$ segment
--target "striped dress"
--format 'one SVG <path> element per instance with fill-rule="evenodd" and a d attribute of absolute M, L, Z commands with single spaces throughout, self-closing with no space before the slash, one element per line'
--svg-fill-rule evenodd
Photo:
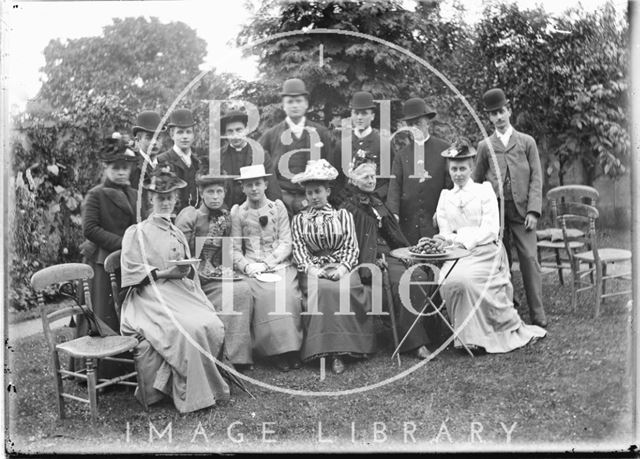
<path fill-rule="evenodd" d="M 293 257 L 298 269 L 301 289 L 306 296 L 306 301 L 303 308 L 310 315 L 304 315 L 303 321 L 306 331 L 301 353 L 301 358 L 306 361 L 324 356 L 346 354 L 356 357 L 362 357 L 375 352 L 375 338 L 373 317 L 365 314 L 371 310 L 370 289 L 362 285 L 358 272 L 352 270 L 357 264 L 359 252 L 352 215 L 345 209 L 336 210 L 328 204 L 319 209 L 312 208 L 295 216 L 292 223 Z M 315 278 L 308 279 L 307 272 L 313 266 L 320 268 L 343 264 L 349 270 L 350 274 L 337 281 L 321 278 L 315 282 Z M 342 312 L 356 313 L 352 315 L 336 315 L 341 309 L 342 300 Z"/>

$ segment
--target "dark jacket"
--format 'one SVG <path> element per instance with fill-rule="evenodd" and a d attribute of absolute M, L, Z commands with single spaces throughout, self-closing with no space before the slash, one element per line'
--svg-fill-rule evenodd
<path fill-rule="evenodd" d="M 500 170 L 500 178 L 491 159 L 489 146 L 484 138 L 479 144 L 476 163 L 473 177 L 476 182 L 490 181 L 497 196 L 499 197 L 498 186 L 499 181 L 503 183 L 508 168 L 511 183 L 512 197 L 519 214 L 524 218 L 529 211 L 540 217 L 542 205 L 542 177 L 540 159 L 535 140 L 529 135 L 514 130 L 506 148 L 495 132 L 489 138 L 497 159 Z"/>
<path fill-rule="evenodd" d="M 127 228 L 136 223 L 135 210 L 138 194 L 130 187 L 121 187 L 114 184 L 107 179 L 104 183 L 93 188 L 86 195 L 82 208 L 82 220 L 84 236 L 98 247 L 94 261 L 101 265 L 108 254 L 121 249 L 122 237 Z"/>
<path fill-rule="evenodd" d="M 240 168 L 251 165 L 253 159 L 251 147 L 248 143 L 239 151 L 229 145 L 222 151 L 221 158 L 221 170 L 223 174 L 230 175 L 240 175 Z M 247 199 L 242 190 L 241 183 L 236 180 L 230 182 L 224 201 L 227 207 L 231 208 L 236 204 L 240 205 Z M 274 174 L 268 178 L 268 187 L 266 191 L 267 198 L 273 201 L 277 199 L 282 199 L 281 189 Z M 266 171 L 273 170 L 273 165 L 269 153 L 265 152 L 264 159 L 264 166 Z"/>
<path fill-rule="evenodd" d="M 392 175 L 396 176 L 390 181 L 387 199 L 387 205 L 391 212 L 400 216 L 400 227 L 411 245 L 416 244 L 421 237 L 433 237 L 437 232 L 433 222 L 433 218 L 442 189 L 453 187 L 447 167 L 447 161 L 439 154 L 449 146 L 448 142 L 432 136 L 424 144 L 424 170 L 429 173 L 430 177 L 421 182 L 419 177 L 410 177 L 414 172 L 414 142 L 412 141 L 404 148 L 395 155 L 392 168 Z"/>
<path fill-rule="evenodd" d="M 288 163 L 290 172 L 294 175 L 304 171 L 307 162 L 310 158 L 310 133 L 305 129 L 300 138 L 298 139 L 291 133 L 292 142 L 288 146 L 282 143 L 281 137 L 284 132 L 289 129 L 286 121 L 282 121 L 265 132 L 261 137 L 259 141 L 265 151 L 271 158 L 272 162 L 272 168 L 266 172 L 275 173 L 281 189 L 300 193 L 300 186 L 291 183 L 290 178 L 283 177 L 279 169 L 279 162 L 281 157 L 288 152 L 295 150 L 303 150 L 292 155 Z M 316 130 L 319 141 L 322 145 L 319 145 L 321 158 L 328 160 L 335 168 L 341 167 L 335 161 L 333 147 L 333 139 L 328 130 L 324 127 L 316 123 L 307 120 L 305 125 Z"/>
<path fill-rule="evenodd" d="M 192 149 L 191 158 L 191 167 L 187 166 L 173 149 L 171 149 L 158 155 L 158 164 L 169 164 L 176 175 L 187 183 L 186 187 L 179 190 L 179 200 L 176 205 L 175 212 L 177 214 L 184 208 L 188 206 L 197 206 L 199 199 L 198 189 L 195 182 L 196 175 L 200 166 L 200 162 L 195 153 L 195 149 Z"/>
<path fill-rule="evenodd" d="M 377 168 L 377 174 L 381 175 L 381 169 L 380 165 L 382 158 L 381 159 L 380 135 L 378 129 L 372 129 L 372 133 L 361 139 L 352 133 L 352 155 L 355 156 L 360 149 L 374 155 L 374 156 L 378 158 L 376 162 Z M 376 186 L 375 193 L 384 201 L 386 201 L 390 179 L 386 178 L 378 178 L 376 182 Z M 392 146 L 390 144 L 390 164 L 393 165 L 394 153 Z"/>

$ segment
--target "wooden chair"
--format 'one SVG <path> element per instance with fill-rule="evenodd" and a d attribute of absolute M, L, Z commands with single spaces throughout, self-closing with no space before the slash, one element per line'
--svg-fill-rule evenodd
<path fill-rule="evenodd" d="M 567 248 L 563 240 L 563 234 L 559 226 L 554 227 L 537 231 L 538 241 L 537 245 L 538 257 L 541 266 L 546 267 L 554 267 L 557 271 L 561 286 L 564 282 L 562 270 L 571 268 L 569 264 L 569 259 L 561 257 L 561 252 L 567 250 L 572 250 L 574 251 L 583 247 L 584 243 L 576 240 L 572 241 Z M 595 206 L 600 193 L 593 187 L 581 185 L 567 185 L 553 188 L 548 191 L 546 197 L 550 204 L 553 224 L 556 225 L 558 214 L 558 205 L 567 202 L 575 202 Z M 583 236 L 584 232 L 576 228 L 568 228 L 567 231 L 571 239 Z M 553 251 L 551 255 L 544 256 L 543 251 Z"/>
<path fill-rule="evenodd" d="M 111 289 L 118 320 L 120 320 L 121 313 L 120 288 L 117 277 L 117 273 L 120 269 L 121 250 L 118 250 L 108 255 L 104 261 L 104 268 L 110 279 Z M 146 397 L 146 391 L 142 389 L 146 383 L 143 371 L 137 371 L 138 395 L 136 398 L 141 402 L 145 410 L 148 410 L 148 405 Z M 144 346 L 149 346 L 149 343 L 142 337 L 138 337 L 137 344 L 133 352 L 133 361 L 138 369 L 137 359 L 143 350 Z"/>
<path fill-rule="evenodd" d="M 133 349 L 137 345 L 137 341 L 134 337 L 113 336 L 86 336 L 60 343 L 56 343 L 56 337 L 50 326 L 51 322 L 78 314 L 84 314 L 83 308 L 92 309 L 88 282 L 93 276 L 93 270 L 89 265 L 78 263 L 69 263 L 49 267 L 36 272 L 31 279 L 31 284 L 36 292 L 43 325 L 44 334 L 50 351 L 51 363 L 56 385 L 58 412 L 61 419 L 65 417 L 64 410 L 64 399 L 70 399 L 90 404 L 91 419 L 94 423 L 97 418 L 97 390 L 114 384 L 131 385 L 136 386 L 134 382 L 128 380 L 136 376 L 136 371 L 112 379 L 96 381 L 95 369 L 99 359 L 123 361 L 113 356 Z M 77 281 L 81 287 L 85 302 L 83 307 L 79 305 L 66 307 L 47 314 L 42 290 L 51 284 L 72 283 Z M 63 379 L 78 378 L 87 380 L 88 400 L 69 393 L 64 393 Z M 63 369 L 60 364 L 59 352 L 67 353 L 73 357 L 85 359 L 86 368 L 76 372 Z"/>
<path fill-rule="evenodd" d="M 576 311 L 577 297 L 579 292 L 595 288 L 596 302 L 594 316 L 599 317 L 601 301 L 612 296 L 631 293 L 631 289 L 624 291 L 606 293 L 606 281 L 611 279 L 620 278 L 630 280 L 630 272 L 613 275 L 607 275 L 607 266 L 614 263 L 630 261 L 632 257 L 631 251 L 623 249 L 609 248 L 599 248 L 597 242 L 596 222 L 599 216 L 598 210 L 592 206 L 576 203 L 565 202 L 561 206 L 558 218 L 558 222 L 563 232 L 564 243 L 569 257 L 573 278 L 572 285 L 572 310 Z M 567 225 L 570 221 L 586 227 L 584 235 L 575 237 L 576 240 L 583 242 L 588 249 L 582 252 L 576 252 L 569 246 L 573 237 L 569 234 Z M 585 264 L 589 267 L 583 270 L 581 264 Z M 589 282 L 584 278 L 589 277 Z"/>

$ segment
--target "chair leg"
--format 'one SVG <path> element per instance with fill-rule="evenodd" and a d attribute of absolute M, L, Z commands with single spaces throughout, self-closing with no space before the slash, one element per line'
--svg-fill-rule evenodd
<path fill-rule="evenodd" d="M 87 384 L 92 423 L 95 423 L 97 419 L 97 405 L 96 382 L 96 375 L 95 370 L 94 359 L 90 358 L 86 358 L 86 364 Z"/>
<path fill-rule="evenodd" d="M 148 411 L 148 404 L 146 394 L 146 382 L 144 378 L 144 372 L 140 368 L 138 364 L 138 360 L 140 351 L 137 345 L 133 350 L 134 365 L 135 365 L 137 383 L 138 385 L 136 389 L 140 397 L 139 398 L 145 410 Z"/>
<path fill-rule="evenodd" d="M 572 306 L 572 312 L 576 313 L 577 307 L 577 291 L 579 280 L 579 275 L 577 274 L 579 266 L 577 261 L 572 264 L 572 279 L 571 286 L 572 300 L 571 298 Z"/>
<path fill-rule="evenodd" d="M 595 295 L 595 310 L 594 314 L 595 318 L 599 317 L 600 312 L 601 300 L 601 294 L 603 281 L 602 276 L 603 276 L 602 271 L 602 265 L 598 263 L 596 266 L 596 272 Z"/>
<path fill-rule="evenodd" d="M 58 414 L 60 419 L 65 419 L 64 404 L 64 397 L 62 396 L 63 390 L 63 383 L 62 376 L 60 372 L 60 366 L 59 359 L 57 353 L 52 356 L 53 362 L 53 368 L 55 379 L 56 388 L 57 396 L 57 402 Z"/>
<path fill-rule="evenodd" d="M 564 285 L 562 270 L 560 254 L 560 250 L 556 248 L 555 251 L 556 262 L 558 274 L 561 286 L 562 285 Z"/>
<path fill-rule="evenodd" d="M 606 291 L 606 281 L 603 277 L 607 276 L 607 265 L 608 264 L 604 263 L 602 265 L 602 287 L 601 294 L 604 295 L 605 295 Z M 606 301 L 606 299 L 604 297 L 602 301 Z"/>

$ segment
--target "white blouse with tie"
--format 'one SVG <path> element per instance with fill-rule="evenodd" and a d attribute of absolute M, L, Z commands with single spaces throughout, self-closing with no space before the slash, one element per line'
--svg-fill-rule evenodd
<path fill-rule="evenodd" d="M 499 216 L 498 202 L 490 182 L 485 182 L 481 184 L 476 183 L 470 178 L 462 188 L 457 185 L 451 190 L 442 190 L 436 211 L 439 234 L 449 240 L 461 244 L 467 249 L 471 250 L 477 246 L 493 242 L 498 239 L 500 223 Z"/>

